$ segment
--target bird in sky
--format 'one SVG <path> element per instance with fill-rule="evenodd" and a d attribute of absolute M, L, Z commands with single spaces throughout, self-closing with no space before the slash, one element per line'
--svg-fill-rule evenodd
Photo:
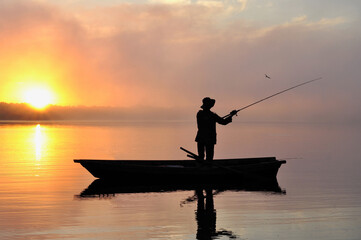
<path fill-rule="evenodd" d="M 266 74 L 265 73 L 265 77 L 269 79 L 272 79 Z"/>

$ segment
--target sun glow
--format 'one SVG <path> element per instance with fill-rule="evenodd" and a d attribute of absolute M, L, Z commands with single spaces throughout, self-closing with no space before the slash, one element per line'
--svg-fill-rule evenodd
<path fill-rule="evenodd" d="M 45 88 L 30 88 L 32 89 L 27 89 L 24 93 L 24 101 L 29 104 L 33 107 L 38 109 L 42 109 L 49 105 L 54 103 L 54 94 L 49 90 Z"/>

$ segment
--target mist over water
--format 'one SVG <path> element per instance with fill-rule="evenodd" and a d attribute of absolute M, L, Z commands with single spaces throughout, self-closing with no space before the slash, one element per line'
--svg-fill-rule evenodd
<path fill-rule="evenodd" d="M 185 153 L 179 150 L 180 145 L 194 152 L 197 146 L 194 141 L 196 130 L 195 123 L 181 122 L 156 123 L 94 122 L 44 122 L 21 124 L 1 122 L 0 127 L 0 238 L 5 239 L 52 239 L 56 238 L 67 239 L 163 239 L 196 239 L 199 233 L 199 199 L 184 204 L 185 200 L 195 195 L 195 190 L 190 189 L 177 191 L 113 194 L 88 198 L 77 198 L 95 179 L 78 164 L 73 163 L 74 158 L 107 159 L 186 159 Z M 361 150 L 358 145 L 361 141 L 361 125 L 315 124 L 270 124 L 234 122 L 227 126 L 218 126 L 218 141 L 215 151 L 215 158 L 226 158 L 272 156 L 288 161 L 280 167 L 277 181 L 286 194 L 258 191 L 226 191 L 218 193 L 213 191 L 215 230 L 214 238 L 227 239 L 231 236 L 241 239 L 358 239 L 361 235 L 361 177 L 359 173 Z"/>

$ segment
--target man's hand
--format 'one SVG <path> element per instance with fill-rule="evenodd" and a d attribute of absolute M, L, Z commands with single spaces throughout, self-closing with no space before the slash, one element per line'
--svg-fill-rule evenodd
<path fill-rule="evenodd" d="M 230 112 L 231 117 L 232 116 L 237 115 L 238 111 L 236 110 L 234 110 Z"/>

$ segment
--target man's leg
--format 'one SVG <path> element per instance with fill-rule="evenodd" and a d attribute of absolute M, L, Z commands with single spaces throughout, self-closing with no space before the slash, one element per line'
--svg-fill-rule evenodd
<path fill-rule="evenodd" d="M 212 161 L 214 156 L 214 144 L 208 144 L 205 146 L 206 150 L 206 160 L 208 161 Z"/>
<path fill-rule="evenodd" d="M 197 142 L 198 155 L 200 159 L 200 160 L 204 160 L 205 154 L 204 155 L 205 147 L 204 143 Z"/>

